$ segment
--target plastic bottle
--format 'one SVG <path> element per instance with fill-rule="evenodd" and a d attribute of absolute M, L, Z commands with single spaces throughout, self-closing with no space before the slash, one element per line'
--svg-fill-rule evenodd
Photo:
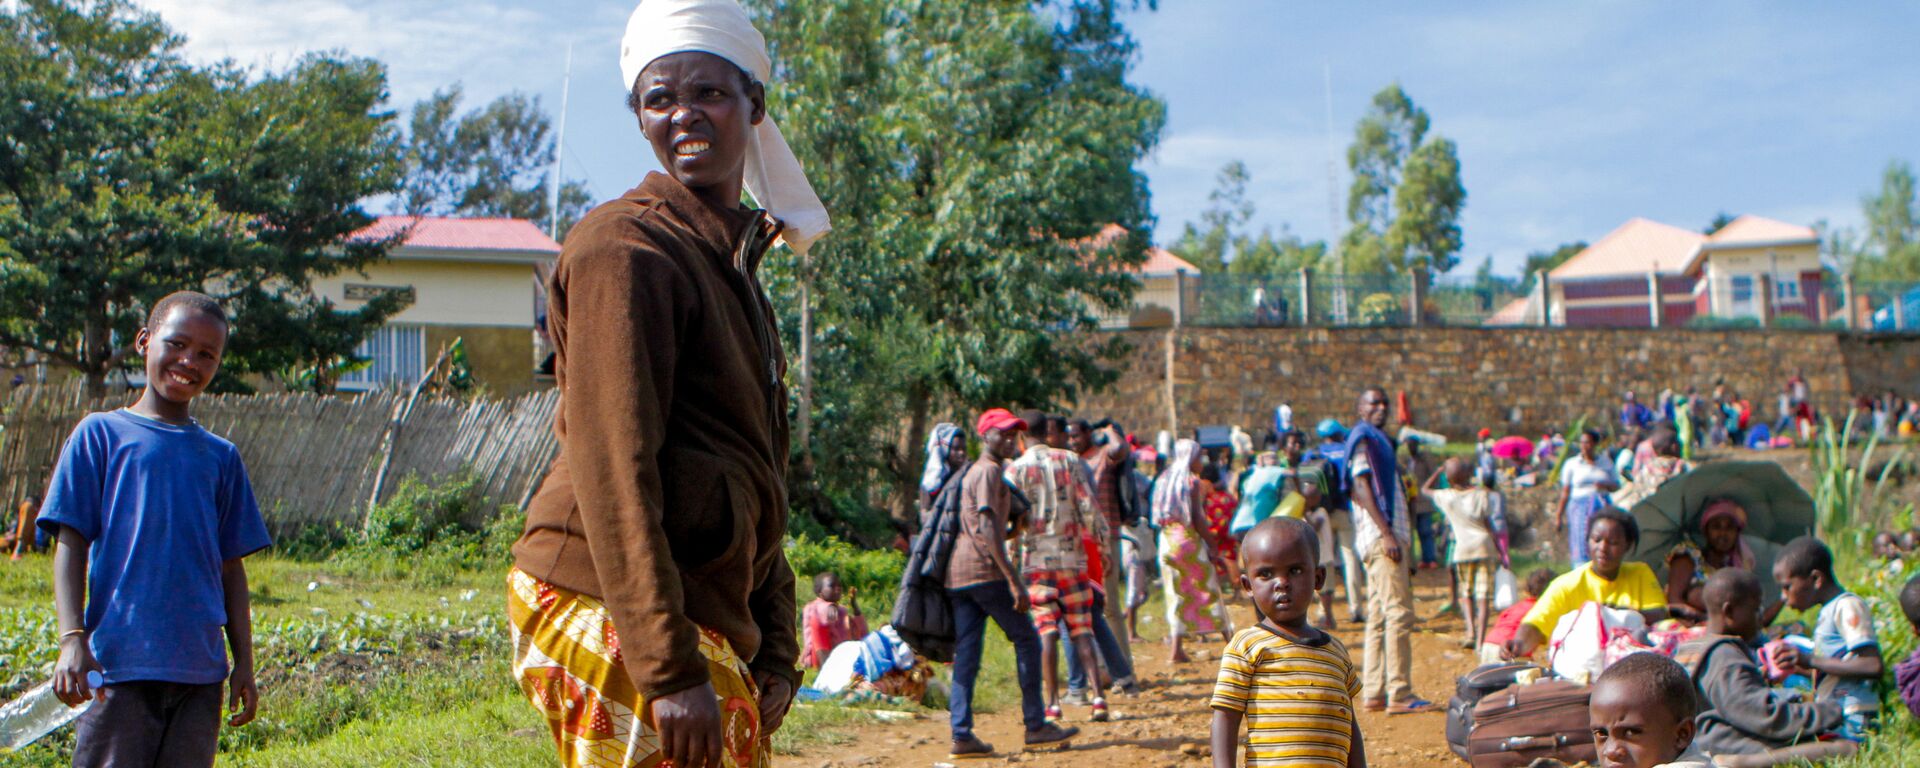
<path fill-rule="evenodd" d="M 93 705 L 105 681 L 97 670 L 87 673 L 87 683 L 97 696 L 75 707 L 68 707 L 55 696 L 51 681 L 41 684 L 13 701 L 0 706 L 0 753 L 13 752 L 23 748 L 76 719 Z"/>

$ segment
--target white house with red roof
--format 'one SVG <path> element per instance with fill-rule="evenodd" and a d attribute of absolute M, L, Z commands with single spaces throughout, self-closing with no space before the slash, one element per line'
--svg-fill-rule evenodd
<path fill-rule="evenodd" d="M 358 353 L 373 360 L 369 368 L 344 376 L 339 388 L 348 391 L 416 381 L 441 348 L 461 337 L 475 380 L 503 396 L 525 392 L 541 386 L 535 374 L 540 346 L 536 340 L 537 319 L 544 317 L 544 292 L 539 281 L 557 258 L 562 247 L 531 221 L 507 218 L 385 216 L 353 236 L 358 240 L 403 236 L 385 259 L 361 270 L 315 279 L 314 291 L 342 308 L 355 309 L 384 292 L 410 292 L 413 302 L 361 345 Z"/>
<path fill-rule="evenodd" d="M 1163 327 L 1172 325 L 1182 286 L 1192 284 L 1201 271 L 1191 263 L 1160 247 L 1148 246 L 1146 261 L 1127 270 L 1141 283 L 1130 311 L 1099 314 L 1102 327 L 1122 328 Z M 1117 224 L 1109 224 L 1098 234 L 1085 242 L 1092 249 L 1106 248 L 1129 231 Z"/>
<path fill-rule="evenodd" d="M 1547 305 L 1551 324 L 1576 327 L 1625 327 L 1680 326 L 1699 316 L 1761 319 L 1797 315 L 1817 324 L 1826 320 L 1830 310 L 1824 306 L 1818 235 L 1810 228 L 1750 215 L 1743 216 L 1708 235 L 1641 218 L 1632 219 L 1548 273 Z M 1495 315 L 1509 325 L 1525 314 L 1537 320 L 1538 309 L 1515 306 Z"/>

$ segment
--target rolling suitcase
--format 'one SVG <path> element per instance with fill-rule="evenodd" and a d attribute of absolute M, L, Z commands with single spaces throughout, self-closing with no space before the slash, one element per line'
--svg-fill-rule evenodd
<path fill-rule="evenodd" d="M 1517 676 L 1527 670 L 1538 670 L 1538 665 L 1508 662 L 1483 665 L 1457 679 L 1456 692 L 1447 705 L 1446 738 L 1451 749 L 1462 759 L 1469 759 L 1468 737 L 1473 725 L 1473 708 L 1485 697 L 1512 686 Z"/>
<path fill-rule="evenodd" d="M 1473 723 L 1468 738 L 1468 760 L 1474 768 L 1520 768 L 1543 756 L 1572 764 L 1596 761 L 1597 752 L 1592 738 L 1588 711 L 1589 689 L 1579 684 L 1560 680 L 1548 680 L 1524 686 L 1515 686 L 1486 697 L 1473 708 Z"/>

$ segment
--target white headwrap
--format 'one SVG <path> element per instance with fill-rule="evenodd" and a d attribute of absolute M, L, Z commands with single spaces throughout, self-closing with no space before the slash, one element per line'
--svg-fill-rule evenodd
<path fill-rule="evenodd" d="M 771 63 L 765 41 L 736 0 L 644 0 L 632 11 L 622 43 L 620 61 L 625 88 L 630 91 L 645 67 L 658 58 L 675 53 L 698 51 L 723 57 L 764 83 L 770 79 Z M 796 253 L 804 254 L 812 244 L 831 229 L 829 216 L 771 115 L 753 128 L 743 178 L 749 195 L 785 226 L 781 237 Z"/>
<path fill-rule="evenodd" d="M 1164 527 L 1169 524 L 1189 525 L 1191 518 L 1191 505 L 1198 481 L 1190 466 L 1200 453 L 1200 445 L 1193 440 L 1182 438 L 1175 443 L 1172 459 L 1163 472 L 1156 480 L 1151 497 L 1152 520 L 1155 525 Z"/>
<path fill-rule="evenodd" d="M 952 438 L 960 433 L 959 427 L 951 423 L 944 422 L 937 425 L 929 436 L 926 447 L 927 458 L 920 487 L 927 493 L 938 493 L 946 482 L 950 474 L 948 462 Z"/>

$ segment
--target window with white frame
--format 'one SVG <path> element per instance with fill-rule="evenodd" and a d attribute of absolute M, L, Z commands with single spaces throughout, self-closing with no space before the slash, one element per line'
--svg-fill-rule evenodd
<path fill-rule="evenodd" d="M 339 385 L 342 389 L 373 389 L 392 384 L 412 384 L 421 377 L 425 364 L 425 327 L 406 325 L 387 325 L 369 334 L 355 350 L 355 356 L 371 361 L 367 366 L 342 376 Z"/>
<path fill-rule="evenodd" d="M 1736 275 L 1731 277 L 1730 283 L 1733 302 L 1746 302 L 1752 300 L 1754 293 L 1754 278 L 1749 275 Z"/>
<path fill-rule="evenodd" d="M 1801 298 L 1801 287 L 1798 281 L 1790 278 L 1781 278 L 1774 281 L 1774 296 L 1777 301 L 1788 302 L 1798 302 Z"/>

